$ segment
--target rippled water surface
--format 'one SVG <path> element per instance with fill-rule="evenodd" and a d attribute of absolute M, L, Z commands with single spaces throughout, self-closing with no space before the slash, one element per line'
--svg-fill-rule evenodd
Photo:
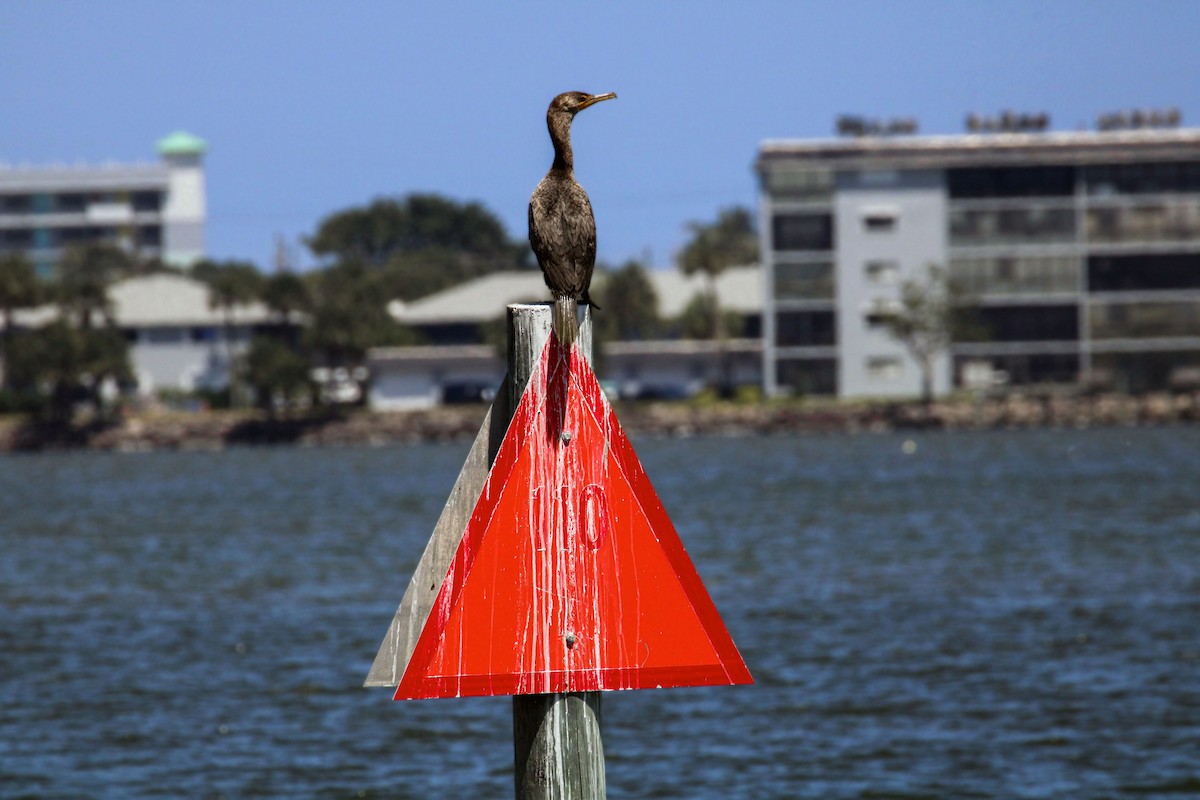
<path fill-rule="evenodd" d="M 665 690 L 604 696 L 609 794 L 611 798 L 1200 797 L 1200 429 L 637 441 L 645 466 L 758 683 L 750 687 Z M 388 691 L 359 688 L 468 448 L 463 444 L 379 449 L 247 449 L 219 453 L 0 456 L 0 797 L 452 798 L 512 796 L 511 707 L 507 698 L 391 703 Z"/>

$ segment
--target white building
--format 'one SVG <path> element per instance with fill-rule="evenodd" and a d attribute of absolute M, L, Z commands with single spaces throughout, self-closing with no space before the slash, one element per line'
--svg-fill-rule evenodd
<path fill-rule="evenodd" d="M 269 310 L 261 303 L 233 307 L 227 324 L 224 311 L 210 307 L 208 287 L 204 284 L 183 276 L 165 273 L 130 279 L 115 284 L 108 292 L 114 307 L 114 319 L 131 343 L 130 356 L 141 394 L 167 389 L 189 391 L 225 388 L 228 384 L 230 354 L 235 358 L 245 351 L 256 328 L 271 323 Z"/>
<path fill-rule="evenodd" d="M 140 257 L 155 258 L 176 266 L 187 266 L 204 256 L 204 228 L 206 209 L 203 157 L 207 146 L 203 140 L 184 132 L 175 132 L 158 142 L 158 163 L 85 165 L 17 166 L 0 163 L 0 252 L 25 252 L 43 277 L 51 276 L 66 247 L 100 241 L 119 244 Z"/>
<path fill-rule="evenodd" d="M 765 141 L 760 147 L 757 168 L 761 182 L 761 233 L 767 296 L 763 315 L 765 388 L 768 394 L 834 394 L 841 397 L 914 396 L 921 385 L 918 365 L 882 324 L 878 309 L 898 301 L 904 281 L 920 278 L 929 264 L 942 265 L 975 299 L 980 332 L 954 343 L 933 369 L 934 392 L 1001 379 L 1013 384 L 1067 383 L 1082 379 L 1129 391 L 1163 388 L 1200 367 L 1200 129 L 1100 125 L 1097 131 L 1045 131 L 1043 115 L 1034 129 L 1010 129 L 970 121 L 968 134 L 945 136 L 863 136 L 842 139 Z M 1178 113 L 1162 117 L 1178 125 Z M 1140 113 L 1130 119 L 1157 119 Z"/>
<path fill-rule="evenodd" d="M 548 293 L 540 271 L 492 274 L 408 304 L 393 302 L 388 308 L 396 320 L 419 330 L 438 344 L 420 347 L 377 348 L 368 353 L 371 377 L 370 406 L 380 410 L 402 410 L 473 399 L 488 400 L 505 374 L 505 365 L 494 347 L 479 343 L 479 327 L 503 318 L 507 304 L 548 300 Z M 756 335 L 762 300 L 761 270 L 754 266 L 727 270 L 716 283 L 720 307 L 746 317 L 751 338 L 727 341 L 723 349 L 712 341 L 678 340 L 598 343 L 602 360 L 600 377 L 613 390 L 629 397 L 678 397 L 692 394 L 720 379 L 723 359 L 735 384 L 758 384 L 761 380 L 761 342 Z M 660 318 L 678 317 L 697 294 L 706 290 L 705 279 L 671 270 L 647 270 L 657 295 Z M 597 276 L 597 288 L 605 277 Z"/>

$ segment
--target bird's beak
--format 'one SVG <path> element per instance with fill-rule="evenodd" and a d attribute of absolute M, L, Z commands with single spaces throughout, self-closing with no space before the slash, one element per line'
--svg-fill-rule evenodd
<path fill-rule="evenodd" d="M 582 110 L 587 107 L 599 102 L 612 99 L 616 99 L 616 93 L 612 92 L 600 95 L 591 95 L 579 105 L 577 110 Z"/>

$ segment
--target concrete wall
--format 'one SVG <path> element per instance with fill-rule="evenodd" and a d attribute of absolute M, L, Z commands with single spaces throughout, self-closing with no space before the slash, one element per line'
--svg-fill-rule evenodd
<path fill-rule="evenodd" d="M 190 327 L 160 327 L 136 329 L 137 340 L 131 343 L 130 356 L 140 392 L 147 393 L 168 389 L 187 391 L 224 388 L 228 383 L 228 349 L 220 329 L 216 329 L 209 341 L 195 341 Z M 246 350 L 250 335 L 250 329 L 242 327 L 233 330 L 233 349 L 235 358 Z"/>
<path fill-rule="evenodd" d="M 920 393 L 920 371 L 918 365 L 882 327 L 871 325 L 869 313 L 877 302 L 897 302 L 902 281 L 921 278 L 930 263 L 947 265 L 946 194 L 942 173 L 935 171 L 881 171 L 840 173 L 834 205 L 836 285 L 838 317 L 839 397 L 910 397 Z M 934 392 L 947 392 L 951 384 L 949 356 L 940 359 L 934 371 Z"/>

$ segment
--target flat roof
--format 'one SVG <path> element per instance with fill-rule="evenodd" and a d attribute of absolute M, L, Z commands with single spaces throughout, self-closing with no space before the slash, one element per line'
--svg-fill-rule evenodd
<path fill-rule="evenodd" d="M 60 165 L 38 166 L 0 164 L 0 191 L 7 192 L 113 190 L 135 191 L 140 190 L 166 190 L 169 185 L 170 173 L 168 168 L 161 164 L 113 164 L 96 165 Z"/>
<path fill-rule="evenodd" d="M 481 323 L 500 318 L 509 303 L 549 301 L 550 295 L 539 269 L 493 273 L 408 303 L 393 301 L 387 310 L 400 323 L 414 325 Z M 762 270 L 756 265 L 729 268 L 718 277 L 716 288 L 720 303 L 724 309 L 745 314 L 759 313 L 763 307 Z M 675 269 L 647 269 L 646 273 L 656 292 L 659 314 L 665 318 L 678 316 L 692 299 L 706 288 L 705 278 L 699 274 L 688 276 Z M 593 284 L 599 288 L 608 276 L 598 272 Z"/>
<path fill-rule="evenodd" d="M 756 169 L 761 173 L 783 163 L 809 162 L 810 166 L 823 166 L 836 169 L 889 168 L 902 169 L 1049 164 L 1062 165 L 1200 159 L 1200 128 L 1173 128 L 1108 131 L 1070 131 L 1011 133 L 982 133 L 930 136 L 871 136 L 828 139 L 767 139 L 760 144 Z"/>

